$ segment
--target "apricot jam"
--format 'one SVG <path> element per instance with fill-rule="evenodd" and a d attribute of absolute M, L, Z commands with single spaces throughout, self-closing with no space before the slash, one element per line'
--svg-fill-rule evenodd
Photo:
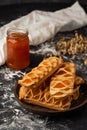
<path fill-rule="evenodd" d="M 6 62 L 7 64 L 10 68 L 19 70 L 24 69 L 29 66 L 30 62 L 29 55 L 29 43 L 28 32 L 26 30 L 22 29 L 9 29 L 7 32 L 7 40 L 6 38 L 7 46 L 7 60 Z"/>

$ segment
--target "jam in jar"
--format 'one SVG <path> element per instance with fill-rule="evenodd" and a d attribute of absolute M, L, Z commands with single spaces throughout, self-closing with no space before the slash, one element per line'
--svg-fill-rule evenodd
<path fill-rule="evenodd" d="M 29 55 L 29 44 L 28 31 L 27 33 L 26 29 L 19 29 L 11 28 L 13 29 L 8 29 L 7 33 L 7 37 L 6 41 L 7 45 L 7 60 L 6 62 L 7 64 L 10 68 L 19 70 L 24 69 L 29 66 L 30 62 Z"/>

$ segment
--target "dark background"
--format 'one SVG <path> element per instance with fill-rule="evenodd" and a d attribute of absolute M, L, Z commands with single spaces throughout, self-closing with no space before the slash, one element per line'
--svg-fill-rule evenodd
<path fill-rule="evenodd" d="M 23 3 L 21 4 L 28 3 L 33 3 L 31 2 L 35 3 L 39 3 L 37 2 L 42 3 L 47 3 L 45 2 L 49 3 L 53 2 L 51 3 L 66 3 L 64 4 L 68 3 L 72 3 L 76 1 L 77 0 L 0 0 L 0 5 L 14 4 L 19 4 Z M 87 0 L 78 0 L 81 4 L 86 5 L 87 5 Z"/>
<path fill-rule="evenodd" d="M 72 5 L 72 4 L 76 2 L 76 0 L 0 0 L 0 26 L 1 26 L 5 24 L 6 24 L 12 20 L 13 20 L 27 14 L 33 10 L 42 10 L 49 11 L 53 11 L 68 7 Z M 84 9 L 87 13 L 87 0 L 78 0 L 80 4 Z"/>

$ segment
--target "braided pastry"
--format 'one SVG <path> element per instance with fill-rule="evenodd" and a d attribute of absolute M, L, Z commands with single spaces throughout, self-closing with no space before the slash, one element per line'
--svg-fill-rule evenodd
<path fill-rule="evenodd" d="M 61 66 L 63 62 L 62 59 L 55 57 L 50 57 L 48 58 L 43 60 L 38 66 L 34 68 L 28 73 L 24 75 L 22 79 L 18 81 L 18 85 L 19 84 L 22 86 L 30 87 L 31 86 L 35 87 L 40 86 L 41 83 L 43 82 L 49 77 Z"/>
<path fill-rule="evenodd" d="M 80 83 L 78 87 L 77 82 L 77 81 L 75 78 L 75 83 L 74 90 L 72 94 L 73 95 L 68 95 L 64 97 L 62 97 L 58 99 L 57 99 L 53 96 L 50 95 L 49 86 L 46 85 L 46 83 L 42 84 L 39 88 L 40 89 L 36 88 L 24 87 L 25 86 L 20 87 L 19 95 L 19 99 L 20 99 L 28 103 L 36 104 L 37 105 L 52 109 L 61 111 L 66 110 L 68 110 L 70 108 L 72 101 L 73 100 L 74 100 L 78 99 L 79 95 L 79 88 L 81 83 L 83 83 L 82 80 L 79 80 L 79 84 Z M 81 79 L 79 76 L 78 79 Z M 77 76 L 76 77 L 77 79 Z"/>
<path fill-rule="evenodd" d="M 22 98 L 21 100 L 25 101 L 25 102 L 34 104 L 48 108 L 56 110 L 64 110 L 69 109 L 71 104 L 72 99 L 73 98 L 69 96 L 59 99 L 57 99 L 50 95 L 49 87 L 48 86 L 44 86 L 47 87 L 43 90 L 41 86 L 39 89 L 35 88 L 31 88 L 25 87 L 22 86 L 20 89 L 19 93 L 19 98 L 20 97 Z M 22 95 L 20 95 L 20 94 L 24 94 Z"/>
<path fill-rule="evenodd" d="M 34 104 L 45 107 L 51 109 L 62 111 L 64 110 L 68 110 L 69 109 L 71 105 L 73 100 L 77 100 L 79 96 L 79 91 L 80 85 L 84 83 L 84 81 L 81 77 L 77 76 L 76 75 L 76 70 L 75 65 L 74 63 L 66 62 L 62 62 L 62 60 L 58 58 L 54 57 L 50 57 L 50 58 L 44 60 L 36 67 L 30 72 L 25 75 L 24 76 L 18 83 L 20 84 L 19 95 L 19 99 L 24 101 L 28 103 Z M 31 85 L 35 85 L 40 87 L 34 87 Z M 30 81 L 32 82 L 29 82 Z"/>
<path fill-rule="evenodd" d="M 75 80 L 75 73 L 76 69 L 75 68 L 75 64 L 73 63 L 68 62 L 64 62 L 60 69 L 58 69 L 56 73 L 55 72 L 54 76 L 52 76 L 50 83 L 50 94 L 54 96 L 56 98 L 64 97 L 73 93 L 73 91 Z"/>

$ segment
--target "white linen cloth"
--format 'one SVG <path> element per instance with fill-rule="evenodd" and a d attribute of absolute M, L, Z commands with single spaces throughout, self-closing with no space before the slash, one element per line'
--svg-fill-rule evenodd
<path fill-rule="evenodd" d="M 27 29 L 29 33 L 30 45 L 36 45 L 40 44 L 45 41 L 54 36 L 57 32 L 61 31 L 68 31 L 76 29 L 83 26 L 87 25 L 87 15 L 84 10 L 79 4 L 78 1 L 75 3 L 70 7 L 60 10 L 53 12 L 49 12 L 45 11 L 35 10 L 28 14 L 17 19 L 12 21 L 9 23 L 5 25 L 0 28 L 0 65 L 3 65 L 5 63 L 6 59 L 6 34 L 8 29 L 13 27 L 20 28 L 25 28 Z"/>

